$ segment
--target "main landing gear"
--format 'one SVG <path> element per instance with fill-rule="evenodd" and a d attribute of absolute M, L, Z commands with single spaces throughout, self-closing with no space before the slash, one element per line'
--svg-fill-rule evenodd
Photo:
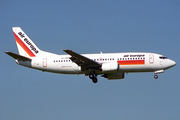
<path fill-rule="evenodd" d="M 89 77 L 92 81 L 93 83 L 97 83 L 98 82 L 97 75 L 93 72 L 91 72 L 91 75 L 90 73 Z"/>

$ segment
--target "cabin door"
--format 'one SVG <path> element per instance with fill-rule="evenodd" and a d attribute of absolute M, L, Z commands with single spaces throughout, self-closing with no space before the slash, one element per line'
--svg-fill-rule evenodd
<path fill-rule="evenodd" d="M 43 59 L 42 63 L 43 67 L 47 67 L 47 58 L 43 58 Z"/>
<path fill-rule="evenodd" d="M 154 56 L 155 55 L 151 54 L 149 56 L 149 63 L 152 64 L 154 63 Z"/>

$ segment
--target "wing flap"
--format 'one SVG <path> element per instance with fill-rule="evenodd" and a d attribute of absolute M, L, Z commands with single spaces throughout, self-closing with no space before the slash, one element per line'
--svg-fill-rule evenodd
<path fill-rule="evenodd" d="M 5 53 L 17 60 L 28 61 L 32 60 L 31 59 L 20 55 L 12 52 L 6 51 Z"/>

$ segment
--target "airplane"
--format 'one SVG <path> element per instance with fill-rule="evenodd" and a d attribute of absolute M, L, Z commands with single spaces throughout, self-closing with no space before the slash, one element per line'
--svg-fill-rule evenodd
<path fill-rule="evenodd" d="M 38 48 L 34 43 L 25 33 L 20 27 L 12 27 L 19 54 L 14 53 L 12 52 L 6 51 L 4 52 L 13 58 L 14 58 L 17 64 L 20 65 L 38 70 L 40 70 L 44 72 L 49 72 L 63 74 L 84 74 L 85 76 L 89 76 L 93 83 L 97 83 L 98 82 L 97 75 L 102 75 L 100 76 L 106 78 L 109 80 L 113 80 L 124 79 L 125 75 L 125 73 L 142 72 L 154 72 L 154 78 L 157 79 L 158 75 L 157 74 L 165 72 L 163 71 L 176 65 L 176 62 L 162 55 L 154 53 L 140 52 L 135 52 L 113 53 L 104 53 L 100 52 L 99 54 L 79 54 L 69 49 L 64 49 L 63 51 L 67 53 L 69 55 L 60 55 L 44 51 Z"/>

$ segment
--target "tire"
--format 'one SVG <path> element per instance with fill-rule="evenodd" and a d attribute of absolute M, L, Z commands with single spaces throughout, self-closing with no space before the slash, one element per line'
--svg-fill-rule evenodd
<path fill-rule="evenodd" d="M 89 76 L 90 79 L 93 79 L 94 77 L 93 73 L 92 75 L 91 73 Z"/>
<path fill-rule="evenodd" d="M 97 83 L 98 81 L 98 80 L 95 76 L 92 80 L 93 83 Z"/>
<path fill-rule="evenodd" d="M 158 75 L 154 75 L 154 78 L 157 79 L 158 77 Z"/>

